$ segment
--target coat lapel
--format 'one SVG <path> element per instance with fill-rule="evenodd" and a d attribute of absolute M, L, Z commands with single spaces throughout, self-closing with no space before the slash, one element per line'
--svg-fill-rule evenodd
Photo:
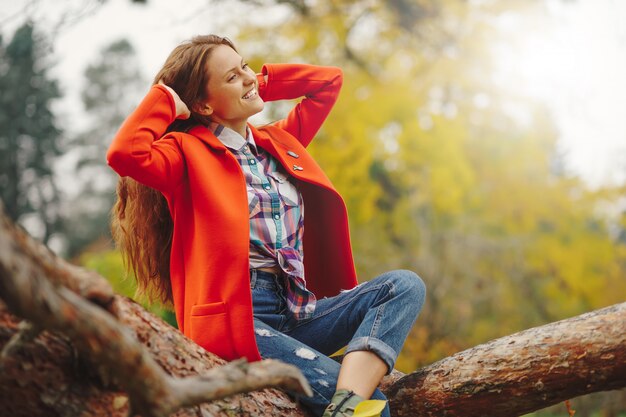
<path fill-rule="evenodd" d="M 321 186 L 337 193 L 330 180 L 316 162 L 297 139 L 282 129 L 274 126 L 264 126 L 258 129 L 252 125 L 248 124 L 258 145 L 268 152 L 279 161 L 288 173 L 297 179 Z M 223 152 L 227 150 L 226 146 L 206 127 L 198 124 L 188 131 L 188 133 L 198 138 L 216 151 Z"/>
<path fill-rule="evenodd" d="M 250 125 L 255 139 L 255 142 L 278 160 L 289 174 L 300 180 L 319 185 L 336 192 L 331 182 L 316 162 L 297 139 L 282 129 L 272 126 L 264 126 L 258 129 Z"/>

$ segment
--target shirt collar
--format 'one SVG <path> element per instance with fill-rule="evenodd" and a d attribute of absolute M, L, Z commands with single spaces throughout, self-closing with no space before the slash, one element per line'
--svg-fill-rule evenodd
<path fill-rule="evenodd" d="M 212 122 L 209 127 L 209 128 L 220 141 L 227 147 L 235 151 L 240 151 L 245 145 L 249 145 L 252 150 L 256 152 L 256 144 L 250 128 L 246 125 L 246 137 L 245 139 L 239 134 L 233 130 L 216 122 Z"/>

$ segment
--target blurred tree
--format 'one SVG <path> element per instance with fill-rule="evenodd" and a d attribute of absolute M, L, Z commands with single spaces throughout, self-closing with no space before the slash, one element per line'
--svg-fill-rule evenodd
<path fill-rule="evenodd" d="M 59 141 L 61 133 L 55 122 L 51 107 L 55 99 L 59 98 L 60 94 L 56 81 L 50 78 L 47 73 L 46 47 L 43 41 L 35 36 L 35 29 L 33 23 L 26 23 L 17 29 L 10 43 L 5 48 L 0 39 L 0 136 L 0 195 L 10 218 L 26 226 L 29 231 L 45 243 L 61 228 L 61 218 L 59 193 L 53 177 L 52 167 L 55 160 L 60 153 Z"/>
<path fill-rule="evenodd" d="M 489 39 L 497 39 L 497 18 L 502 13 L 523 13 L 541 6 L 541 2 L 472 2 L 456 1 L 379 2 L 346 0 L 305 2 L 292 8 L 280 21 L 269 24 L 246 22 L 239 36 L 256 66 L 263 61 L 302 61 L 343 67 L 345 78 L 342 96 L 310 149 L 345 198 L 349 209 L 355 261 L 363 280 L 392 268 L 410 268 L 426 279 L 429 290 L 427 304 L 397 364 L 400 370 L 409 371 L 454 352 L 498 336 L 623 300 L 626 295 L 625 268 L 616 242 L 609 232 L 609 219 L 598 212 L 598 206 L 615 203 L 620 193 L 594 192 L 565 171 L 557 147 L 558 134 L 547 109 L 535 101 L 513 96 L 504 87 L 493 84 Z"/>
<path fill-rule="evenodd" d="M 99 238 L 110 238 L 108 213 L 114 202 L 117 176 L 106 164 L 104 156 L 114 134 L 131 110 L 146 87 L 133 46 L 127 40 L 123 39 L 111 43 L 102 49 L 96 62 L 89 65 L 84 72 L 85 86 L 81 95 L 87 115 L 85 122 L 87 128 L 68 143 L 68 149 L 77 154 L 76 179 L 77 183 L 75 197 L 67 203 L 66 231 L 67 241 L 67 255 L 73 257 L 87 245 Z"/>
<path fill-rule="evenodd" d="M 603 207 L 616 207 L 624 194 L 623 186 L 591 190 L 581 179 L 568 174 L 556 144 L 559 136 L 548 109 L 527 98 L 512 95 L 507 86 L 494 84 L 491 48 L 498 36 L 499 17 L 505 14 L 541 13 L 544 2 L 530 1 L 467 2 L 454 0 L 438 1 L 389 2 L 342 0 L 305 2 L 306 12 L 295 6 L 282 20 L 259 24 L 247 21 L 239 37 L 257 65 L 264 61 L 302 61 L 343 67 L 345 78 L 342 95 L 311 149 L 348 204 L 355 260 L 361 279 L 368 279 L 390 268 L 409 268 L 423 276 L 428 286 L 427 303 L 395 366 L 407 372 L 468 347 L 505 334 L 626 300 L 626 258 L 621 229 Z M 582 413 L 606 408 L 601 403 L 610 393 L 583 402 Z M 626 406 L 623 397 L 612 396 L 617 408 Z"/>

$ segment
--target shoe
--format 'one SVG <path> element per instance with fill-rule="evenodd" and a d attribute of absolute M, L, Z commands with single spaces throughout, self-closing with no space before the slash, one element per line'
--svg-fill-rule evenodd
<path fill-rule="evenodd" d="M 356 405 L 365 400 L 360 396 L 351 391 L 340 389 L 335 392 L 330 403 L 325 410 L 322 417 L 352 417 L 356 407 Z"/>

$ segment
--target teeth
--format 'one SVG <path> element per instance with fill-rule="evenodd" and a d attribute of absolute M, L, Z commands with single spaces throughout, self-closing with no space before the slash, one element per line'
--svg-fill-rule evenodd
<path fill-rule="evenodd" d="M 242 97 L 244 99 L 248 99 L 256 95 L 256 89 L 250 90 L 247 94 Z"/>

